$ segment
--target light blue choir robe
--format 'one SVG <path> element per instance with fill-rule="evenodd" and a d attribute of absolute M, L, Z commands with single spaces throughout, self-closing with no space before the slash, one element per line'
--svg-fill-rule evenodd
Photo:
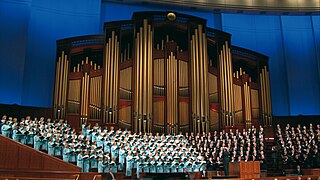
<path fill-rule="evenodd" d="M 92 155 L 91 157 L 90 155 L 90 164 L 91 168 L 98 168 L 98 161 L 97 156 Z"/>
<path fill-rule="evenodd" d="M 193 172 L 193 167 L 192 169 L 193 163 L 191 162 L 186 162 L 185 165 L 186 170 L 187 168 L 187 172 Z"/>
<path fill-rule="evenodd" d="M 118 146 L 116 146 L 112 145 L 111 148 L 111 158 L 118 158 L 118 153 L 119 155 L 118 150 Z"/>
<path fill-rule="evenodd" d="M 109 159 L 106 163 L 106 161 L 104 161 L 105 166 L 104 173 L 108 173 L 109 171 L 110 166 L 109 163 Z"/>
<path fill-rule="evenodd" d="M 113 165 L 111 162 L 110 167 L 112 168 L 112 172 L 115 173 L 119 172 L 118 171 L 117 165 L 114 161 Z"/>
<path fill-rule="evenodd" d="M 150 171 L 150 167 L 149 164 L 148 166 L 149 162 L 145 162 L 142 164 L 144 164 L 143 168 L 143 172 L 149 172 Z"/>
<path fill-rule="evenodd" d="M 70 162 L 70 150 L 71 152 L 70 148 L 63 148 L 63 161 L 68 162 Z"/>
<path fill-rule="evenodd" d="M 122 171 L 123 169 L 125 160 L 126 154 L 125 150 L 119 150 L 119 170 Z"/>
<path fill-rule="evenodd" d="M 61 156 L 62 155 L 61 151 L 62 153 L 62 146 L 58 146 L 58 145 L 54 147 L 54 156 Z"/>
<path fill-rule="evenodd" d="M 171 166 L 171 172 L 178 172 L 178 165 L 174 164 L 177 162 L 173 162 Z"/>
<path fill-rule="evenodd" d="M 127 156 L 126 159 L 126 176 L 131 176 L 132 174 L 133 163 L 132 156 Z"/>
<path fill-rule="evenodd" d="M 54 156 L 54 146 L 53 148 L 54 142 L 50 142 L 52 141 L 48 142 L 48 154 L 52 156 Z"/>
<path fill-rule="evenodd" d="M 102 139 L 104 138 L 99 136 L 96 138 L 97 146 L 98 147 L 104 147 L 104 143 Z"/>
<path fill-rule="evenodd" d="M 48 151 L 48 139 L 47 141 L 46 136 L 44 139 L 40 141 L 41 145 L 40 144 L 40 149 L 43 150 Z"/>
<path fill-rule="evenodd" d="M 84 172 L 83 169 L 84 171 L 83 166 L 83 155 L 82 154 L 78 154 L 77 159 L 77 166 L 81 168 L 82 168 L 81 172 Z"/>
<path fill-rule="evenodd" d="M 18 130 L 13 130 L 13 135 L 12 136 L 13 140 L 18 141 L 19 141 L 19 135 L 17 135 Z"/>
<path fill-rule="evenodd" d="M 92 142 L 96 142 L 98 132 L 97 134 L 97 132 L 93 132 L 92 135 Z"/>
<path fill-rule="evenodd" d="M 88 155 L 84 155 L 86 156 L 83 156 L 83 172 L 89 172 L 90 166 L 90 159 Z"/>
<path fill-rule="evenodd" d="M 87 138 L 90 140 L 88 141 L 92 141 L 92 130 L 91 129 L 87 129 L 86 132 Z"/>
<path fill-rule="evenodd" d="M 164 164 L 163 169 L 165 173 L 170 173 L 170 163 L 166 163 L 168 164 Z"/>
<path fill-rule="evenodd" d="M 19 139 L 22 144 L 26 144 L 27 140 L 26 142 L 26 135 L 23 133 L 27 132 L 24 130 L 19 131 L 22 133 L 18 136 L 20 136 Z"/>
<path fill-rule="evenodd" d="M 184 172 L 184 163 L 179 163 L 178 170 L 178 172 Z"/>
<path fill-rule="evenodd" d="M 157 166 L 157 173 L 163 173 L 164 171 L 163 167 L 163 163 L 158 163 Z"/>
<path fill-rule="evenodd" d="M 137 178 L 140 178 L 140 173 L 141 173 L 143 169 L 143 165 L 139 160 L 137 163 L 137 171 L 136 169 Z"/>
<path fill-rule="evenodd" d="M 109 145 L 110 142 L 106 141 L 103 142 L 104 152 L 108 152 L 111 153 L 111 149 Z"/>
<path fill-rule="evenodd" d="M 82 133 L 86 138 L 87 134 L 87 129 L 85 124 L 82 124 Z"/>
<path fill-rule="evenodd" d="M 195 161 L 192 166 L 193 170 L 193 172 L 200 172 L 200 167 L 201 165 L 199 161 L 198 163 L 198 165 Z"/>
<path fill-rule="evenodd" d="M 76 162 L 77 156 L 76 150 L 73 148 L 71 148 L 70 151 L 69 162 Z"/>
<path fill-rule="evenodd" d="M 25 143 L 32 145 L 30 144 L 34 144 L 34 132 L 29 132 L 28 136 L 27 134 L 26 136 L 26 140 L 27 142 Z M 39 147 L 38 151 L 40 149 L 40 145 Z"/>
<path fill-rule="evenodd" d="M 10 130 L 11 126 L 9 125 L 4 124 L 1 128 L 2 134 L 4 136 L 10 138 Z"/>
<path fill-rule="evenodd" d="M 157 165 L 156 167 L 155 162 L 150 162 L 151 166 L 150 164 L 150 173 L 156 173 L 157 171 Z"/>
<path fill-rule="evenodd" d="M 102 162 L 104 161 L 99 161 L 98 164 L 98 173 L 103 173 L 106 167 L 106 165 Z"/>
<path fill-rule="evenodd" d="M 40 146 L 41 142 L 40 137 L 37 135 L 36 135 L 32 138 L 34 138 L 34 142 L 33 147 L 34 145 L 34 149 L 39 150 L 40 150 Z"/>

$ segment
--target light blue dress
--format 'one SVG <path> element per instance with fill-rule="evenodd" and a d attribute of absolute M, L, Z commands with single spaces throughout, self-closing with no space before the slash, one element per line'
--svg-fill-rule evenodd
<path fill-rule="evenodd" d="M 119 150 L 119 170 L 122 171 L 122 168 L 123 170 L 125 160 L 126 154 L 124 150 Z"/>
<path fill-rule="evenodd" d="M 132 171 L 133 163 L 132 156 L 127 156 L 126 159 L 126 176 L 131 176 L 132 175 Z"/>
<path fill-rule="evenodd" d="M 50 142 L 52 141 L 48 142 L 48 154 L 52 156 L 54 156 L 54 147 L 53 146 L 54 142 Z"/>
<path fill-rule="evenodd" d="M 103 162 L 104 161 L 99 161 L 98 164 L 98 173 L 103 173 L 106 166 Z"/>
<path fill-rule="evenodd" d="M 83 172 L 89 172 L 90 165 L 90 161 L 89 157 L 84 159 L 83 160 Z M 86 156 L 88 155 L 84 156 L 84 157 L 88 157 Z"/>
<path fill-rule="evenodd" d="M 63 148 L 63 161 L 68 162 L 70 162 L 70 148 Z"/>
<path fill-rule="evenodd" d="M 81 172 L 84 172 L 83 165 L 83 155 L 82 154 L 78 154 L 77 159 L 77 166 L 81 168 L 82 168 Z"/>
<path fill-rule="evenodd" d="M 139 160 L 137 163 L 137 172 L 136 170 L 137 174 L 136 172 L 137 175 L 138 180 L 140 177 L 140 173 L 141 173 L 143 169 L 142 164 Z"/>
<path fill-rule="evenodd" d="M 33 146 L 34 144 L 34 149 L 39 150 L 40 150 L 40 146 L 41 142 L 40 141 L 40 137 L 37 135 L 36 135 L 32 138 L 34 138 L 34 142 Z"/>
<path fill-rule="evenodd" d="M 19 141 L 19 136 L 17 134 L 18 130 L 13 130 L 13 137 L 12 135 L 13 140 L 18 141 Z"/>
<path fill-rule="evenodd" d="M 157 168 L 154 161 L 151 161 L 153 162 L 149 162 L 151 163 L 150 168 L 150 173 L 156 173 L 157 172 Z"/>

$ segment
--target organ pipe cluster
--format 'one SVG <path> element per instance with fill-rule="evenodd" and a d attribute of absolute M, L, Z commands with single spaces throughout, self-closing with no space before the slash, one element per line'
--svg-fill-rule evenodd
<path fill-rule="evenodd" d="M 103 122 L 106 123 L 117 123 L 118 121 L 118 84 L 119 76 L 118 78 L 119 72 L 118 73 L 119 65 L 119 39 L 117 35 L 115 35 L 115 31 L 112 31 L 111 36 L 112 37 L 107 40 L 105 47 L 105 73 L 104 86 L 105 84 L 104 91 L 104 103 Z"/>
<path fill-rule="evenodd" d="M 191 81 L 192 89 L 192 105 L 193 127 L 193 132 L 208 132 L 209 128 L 209 104 L 208 81 L 208 66 L 207 47 L 207 43 L 206 34 L 203 32 L 202 25 L 198 25 L 197 30 L 196 28 L 193 36 L 192 34 L 191 47 L 191 69 L 192 83 Z"/>
<path fill-rule="evenodd" d="M 267 66 L 264 66 L 260 71 L 260 84 L 261 94 L 262 110 L 262 114 L 261 114 L 264 126 L 265 125 L 271 125 L 272 121 L 272 110 L 271 101 L 270 86 L 269 73 L 267 69 Z"/>
<path fill-rule="evenodd" d="M 88 107 L 89 101 L 88 103 L 89 89 L 90 77 L 88 68 L 85 67 L 90 67 L 90 64 L 88 64 L 88 57 L 86 57 L 85 64 L 83 60 L 82 63 L 82 67 L 84 70 L 82 74 L 81 94 L 81 98 L 80 115 L 80 120 L 81 124 L 86 123 L 87 123 L 88 117 Z"/>
<path fill-rule="evenodd" d="M 134 92 L 134 132 L 150 132 L 152 123 L 152 88 L 153 84 L 151 83 L 153 75 L 152 71 L 153 65 L 152 66 L 153 61 L 152 57 L 153 37 L 153 33 L 151 29 L 151 25 L 148 25 L 148 22 L 145 18 L 143 21 L 143 26 L 138 29 L 136 34 L 135 41 L 135 60 L 134 64 L 135 68 L 134 77 L 135 77 Z"/>
<path fill-rule="evenodd" d="M 54 118 L 57 119 L 65 118 L 66 112 L 67 89 L 68 80 L 69 64 L 69 62 L 67 56 L 63 50 L 56 64 L 55 83 L 54 96 L 55 94 L 54 103 Z"/>
<path fill-rule="evenodd" d="M 232 59 L 230 49 L 227 41 L 226 41 L 222 48 L 222 50 L 220 50 L 219 59 L 219 64 L 220 86 L 220 91 L 221 95 L 220 96 L 221 116 L 222 126 L 224 127 L 229 126 L 233 126 L 234 124 L 234 115 L 235 117 L 234 108 L 234 97 L 233 84 L 233 80 L 232 73 L 233 75 L 232 63 Z"/>
<path fill-rule="evenodd" d="M 179 114 L 178 105 L 178 93 L 177 74 L 177 60 L 175 56 L 174 57 L 173 52 L 171 52 L 170 55 L 167 60 L 167 86 L 167 125 L 168 133 L 178 133 L 178 112 Z"/>
<path fill-rule="evenodd" d="M 252 117 L 251 110 L 251 91 L 248 81 L 243 84 L 244 99 L 245 109 L 245 119 L 246 127 L 249 128 L 250 128 L 252 123 L 251 120 L 252 120 L 251 115 Z"/>

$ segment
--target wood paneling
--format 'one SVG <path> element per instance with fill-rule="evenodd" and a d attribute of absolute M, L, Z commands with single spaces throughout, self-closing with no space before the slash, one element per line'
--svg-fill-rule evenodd
<path fill-rule="evenodd" d="M 80 173 L 80 168 L 70 163 L 65 162 L 55 157 L 49 155 L 40 151 L 38 151 L 30 147 L 0 135 L 0 157 L 1 161 L 0 166 L 0 174 L 3 176 L 8 176 L 19 175 L 25 176 L 28 174 L 33 174 L 34 177 L 37 177 L 37 174 L 55 173 L 57 172 L 74 174 L 76 173 Z"/>

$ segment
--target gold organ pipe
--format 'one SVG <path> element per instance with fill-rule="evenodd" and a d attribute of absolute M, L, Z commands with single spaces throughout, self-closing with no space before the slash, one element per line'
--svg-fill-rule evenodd
<path fill-rule="evenodd" d="M 135 132 L 139 131 L 138 130 L 138 126 L 137 128 L 138 123 L 136 122 L 138 121 L 139 107 L 139 78 L 140 80 L 139 75 L 140 68 L 139 59 L 139 43 L 140 35 L 141 34 L 137 33 L 137 37 L 135 43 L 137 44 L 135 45 L 136 53 L 136 71 L 135 92 L 135 100 L 134 98 L 135 107 L 136 119 L 134 120 L 134 124 Z"/>
<path fill-rule="evenodd" d="M 198 125 L 198 131 L 196 132 L 200 132 L 200 121 L 199 121 L 201 117 L 199 117 L 200 113 L 200 104 L 201 102 L 199 96 L 200 98 L 199 85 L 200 87 L 199 80 L 200 77 L 199 72 L 199 67 L 200 69 L 199 60 L 199 54 L 198 49 L 199 51 L 198 44 L 198 31 L 199 30 L 195 29 L 195 54 L 196 60 L 195 58 L 196 65 L 195 72 L 196 70 L 195 76 L 196 74 L 196 103 L 197 101 L 196 106 L 197 106 L 196 110 L 196 114 Z"/>
<path fill-rule="evenodd" d="M 230 81 L 231 83 L 230 74 L 229 58 L 228 51 L 228 42 L 224 42 L 226 43 L 225 47 L 225 51 L 226 65 L 227 73 L 226 71 L 227 75 L 226 73 L 227 80 L 226 83 L 227 81 L 227 86 L 228 100 L 227 98 L 228 104 L 228 125 L 231 126 L 231 119 L 230 115 L 231 109 L 231 94 L 230 90 L 231 92 Z"/>
<path fill-rule="evenodd" d="M 204 100 L 203 87 L 204 89 L 203 78 L 203 65 L 204 61 L 203 56 L 203 47 L 204 49 L 202 42 L 202 26 L 200 25 L 198 25 L 199 47 L 199 60 L 200 66 L 198 70 L 199 72 L 198 74 L 200 82 L 199 81 L 200 87 L 199 86 L 200 100 L 200 120 L 202 123 L 202 118 L 204 115 L 204 109 L 203 104 Z M 200 134 L 200 131 L 199 132 Z"/>
<path fill-rule="evenodd" d="M 103 115 L 104 113 L 104 121 L 105 123 L 108 122 L 108 115 L 109 117 L 107 109 L 109 107 L 108 103 L 109 95 L 108 97 L 109 93 L 109 77 L 110 73 L 109 69 L 110 63 L 109 59 L 110 57 L 110 48 L 111 40 L 109 37 L 108 42 L 106 46 L 106 60 L 105 77 L 105 81 L 104 96 L 105 94 L 104 103 L 104 110 Z"/>
<path fill-rule="evenodd" d="M 82 77 L 81 88 L 81 103 L 80 101 L 81 105 L 80 107 L 81 109 L 80 108 L 81 120 L 83 115 L 84 109 L 83 111 L 84 103 L 84 76 Z"/>
<path fill-rule="evenodd" d="M 223 68 L 224 68 L 223 65 L 222 50 L 220 51 L 219 60 L 220 65 L 219 69 L 220 73 L 220 79 L 221 95 L 220 99 L 221 97 L 221 103 L 220 101 L 221 107 L 221 118 L 223 126 L 225 126 L 225 109 L 224 94 L 225 96 L 224 92 L 224 88 L 223 81 L 224 83 Z"/>
<path fill-rule="evenodd" d="M 143 113 L 141 114 L 145 114 L 147 111 L 147 105 L 146 107 L 148 95 L 147 92 L 147 87 L 146 89 L 147 84 L 148 84 L 146 75 L 147 73 L 147 21 L 148 20 L 144 19 L 143 26 L 143 77 L 142 75 L 143 79 L 143 102 L 142 106 L 143 108 Z M 143 119 L 144 121 L 144 118 Z"/>
<path fill-rule="evenodd" d="M 230 99 L 231 103 L 231 116 L 232 114 L 231 121 L 231 126 L 235 125 L 234 124 L 235 115 L 234 114 L 235 109 L 234 106 L 234 98 L 233 83 L 233 75 L 232 77 L 233 70 L 232 61 L 231 50 L 232 49 L 228 48 L 229 61 L 229 65 L 230 71 L 229 70 L 230 83 L 229 81 L 230 85 L 230 89 L 231 95 Z"/>
<path fill-rule="evenodd" d="M 111 44 L 111 48 L 110 65 L 110 83 L 109 81 L 110 86 L 109 97 L 108 107 L 112 109 L 111 114 L 109 111 L 108 117 L 108 121 L 109 123 L 113 123 L 112 119 L 113 103 L 113 96 L 114 76 L 114 59 L 115 43 L 115 33 L 116 32 L 112 31 Z"/>
<path fill-rule="evenodd" d="M 56 113 L 58 106 L 58 92 L 59 80 L 60 62 L 61 59 L 60 56 L 57 62 L 56 74 L 55 81 L 55 100 L 54 98 L 55 104 L 55 115 L 56 117 Z"/>
<path fill-rule="evenodd" d="M 61 95 L 62 89 L 62 81 L 63 71 L 64 65 L 63 67 L 64 63 L 64 51 L 62 51 L 62 53 L 60 65 L 59 79 L 59 83 L 58 98 L 58 106 L 62 105 L 61 104 L 61 97 L 62 93 Z M 60 116 L 57 117 L 60 118 Z M 59 116 L 59 111 L 58 114 Z"/>
<path fill-rule="evenodd" d="M 139 47 L 140 53 L 140 57 L 139 61 L 140 65 L 140 72 L 139 70 L 140 75 L 139 78 L 141 78 L 139 82 L 139 113 L 140 117 L 138 129 L 139 133 L 141 130 L 141 122 L 143 118 L 143 99 L 142 95 L 143 91 L 143 60 L 143 29 L 144 28 L 140 27 L 140 45 L 139 43 L 140 49 Z"/>
<path fill-rule="evenodd" d="M 118 86 L 119 82 L 118 84 L 119 80 L 119 51 L 120 45 L 118 41 L 117 44 L 117 50 L 116 54 L 117 52 L 116 67 L 116 77 L 115 92 L 115 122 L 119 123 L 118 122 L 118 88 L 119 90 Z"/>
<path fill-rule="evenodd" d="M 62 118 L 65 118 L 66 101 L 66 97 L 67 83 L 67 78 L 68 68 L 67 55 L 65 55 L 64 62 L 65 60 L 64 65 L 65 69 L 64 67 L 63 79 L 63 83 L 62 98 L 62 103 L 61 103 L 64 108 L 61 111 Z"/>
<path fill-rule="evenodd" d="M 227 85 L 228 81 L 227 72 L 228 68 L 227 63 L 225 48 L 225 45 L 223 45 L 223 61 L 224 65 L 223 63 L 224 69 L 224 77 L 223 82 L 224 80 L 225 94 L 225 108 L 226 106 L 225 112 L 226 120 L 225 118 L 226 124 L 226 126 L 229 126 L 229 105 L 230 101 L 229 100 L 228 87 Z"/>
<path fill-rule="evenodd" d="M 192 83 L 191 81 L 192 93 L 192 117 L 193 125 L 192 129 L 193 127 L 193 132 L 196 132 L 195 125 L 196 125 L 195 118 L 196 114 L 195 113 L 196 104 L 195 97 L 195 58 L 194 45 L 195 47 L 194 43 L 195 39 L 193 34 L 192 36 L 191 45 L 191 63 L 192 61 L 191 70 L 192 77 L 191 79 Z"/>
<path fill-rule="evenodd" d="M 263 82 L 262 80 L 262 85 L 264 100 L 263 105 L 264 103 L 264 117 L 263 117 L 265 121 L 265 126 L 267 123 L 267 117 L 266 119 L 267 113 L 267 102 L 266 95 L 265 80 L 265 73 L 263 68 L 262 71 L 262 78 Z"/>
<path fill-rule="evenodd" d="M 209 93 L 208 88 L 209 86 L 207 78 L 208 78 L 208 61 L 207 46 L 207 42 L 206 35 L 207 34 L 203 33 L 204 45 L 204 61 L 205 59 L 204 68 L 204 80 L 205 96 L 205 112 L 206 126 L 206 130 L 205 128 L 206 133 L 209 132 L 209 100 Z"/>
<path fill-rule="evenodd" d="M 149 56 L 148 59 L 149 59 L 148 64 L 148 83 L 147 83 L 149 87 L 148 88 L 148 95 L 150 96 L 148 100 L 148 112 L 147 117 L 148 117 L 147 121 L 148 127 L 148 132 L 151 132 L 151 117 L 150 117 L 152 114 L 152 99 L 153 95 L 152 90 L 153 83 L 152 82 L 152 63 L 153 65 L 152 51 L 153 47 L 152 42 L 153 38 L 152 37 L 153 34 L 151 30 L 151 25 L 148 25 L 148 36 L 149 34 L 148 41 L 148 50 L 149 48 L 148 55 Z M 128 46 L 129 48 L 129 43 Z"/>
<path fill-rule="evenodd" d="M 269 110 L 269 114 L 270 118 L 268 118 L 268 125 L 271 125 L 272 123 L 272 118 L 271 120 L 272 116 L 272 108 L 271 99 L 270 84 L 270 78 L 268 70 L 267 72 L 267 76 L 266 74 L 267 82 L 267 86 L 268 96 Z"/>
<path fill-rule="evenodd" d="M 170 107 L 171 102 L 170 104 L 171 98 L 171 94 L 170 90 L 171 90 L 169 81 L 170 77 L 170 55 L 167 60 L 167 86 L 166 84 L 167 88 L 167 114 L 168 130 L 166 131 L 170 132 L 171 128 L 170 130 L 171 122 L 171 105 Z"/>
<path fill-rule="evenodd" d="M 262 118 L 263 124 L 265 124 L 264 119 L 264 103 L 263 105 L 264 99 L 263 93 L 262 82 L 262 74 L 260 71 L 259 75 L 260 79 L 260 86 L 261 100 L 261 108 Z"/>

